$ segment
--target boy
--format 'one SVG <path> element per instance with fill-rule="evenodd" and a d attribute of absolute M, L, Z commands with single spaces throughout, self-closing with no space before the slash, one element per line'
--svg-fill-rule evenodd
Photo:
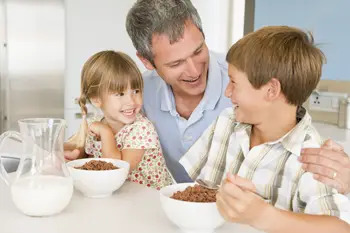
<path fill-rule="evenodd" d="M 322 52 L 314 46 L 312 36 L 297 29 L 285 26 L 272 26 L 263 28 L 244 37 L 230 48 L 226 58 L 229 65 L 230 82 L 226 88 L 226 96 L 231 99 L 234 108 L 224 110 L 216 120 L 181 159 L 180 162 L 193 180 L 198 178 L 219 184 L 226 177 L 217 195 L 217 206 L 222 215 L 229 221 L 247 224 L 267 232 L 349 232 L 350 212 L 350 201 L 335 190 L 313 179 L 312 174 L 304 171 L 299 160 L 301 149 L 307 147 L 319 147 L 322 142 L 320 136 L 311 124 L 311 118 L 302 105 L 316 87 L 320 79 L 324 56 Z"/>

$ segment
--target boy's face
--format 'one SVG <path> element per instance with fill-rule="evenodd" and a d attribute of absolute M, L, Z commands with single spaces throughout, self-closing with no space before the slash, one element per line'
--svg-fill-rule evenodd
<path fill-rule="evenodd" d="M 233 65 L 229 64 L 228 71 L 230 81 L 226 87 L 225 96 L 231 99 L 232 104 L 235 105 L 235 110 L 236 120 L 243 123 L 254 124 L 259 124 L 263 115 L 263 110 L 267 111 L 266 110 L 268 103 L 265 98 L 266 94 L 266 87 L 262 86 L 261 88 L 257 89 L 254 88 L 249 81 L 246 73 L 239 70 Z"/>

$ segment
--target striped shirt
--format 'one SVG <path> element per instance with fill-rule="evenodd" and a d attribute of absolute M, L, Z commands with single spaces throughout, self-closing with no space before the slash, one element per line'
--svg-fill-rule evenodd
<path fill-rule="evenodd" d="M 302 213 L 337 216 L 350 224 L 350 202 L 348 198 L 335 190 L 313 179 L 312 174 L 303 170 L 298 159 L 302 148 L 311 147 L 320 147 L 322 140 L 318 133 L 312 125 L 310 115 L 301 107 L 298 111 L 297 116 L 298 124 L 284 136 L 273 142 L 269 142 L 253 147 L 250 151 L 250 136 L 252 125 L 235 122 L 234 108 L 226 108 L 180 160 L 180 162 L 193 180 L 198 178 L 219 184 L 224 179 L 227 172 L 234 174 L 252 181 L 256 187 L 258 193 L 276 207 L 282 209 Z"/>

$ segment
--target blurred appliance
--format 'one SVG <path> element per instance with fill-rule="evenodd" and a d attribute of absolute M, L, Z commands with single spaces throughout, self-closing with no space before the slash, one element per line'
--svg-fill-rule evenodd
<path fill-rule="evenodd" d="M 17 120 L 22 118 L 45 117 L 54 117 L 63 118 L 64 110 L 64 83 L 65 49 L 65 26 L 64 7 L 63 0 L 0 0 L 0 91 L 0 132 L 11 129 L 17 128 Z"/>

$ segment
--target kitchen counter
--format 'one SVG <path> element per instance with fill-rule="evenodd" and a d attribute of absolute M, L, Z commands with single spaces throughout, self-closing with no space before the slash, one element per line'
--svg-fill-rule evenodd
<path fill-rule="evenodd" d="M 99 232 L 108 233 L 173 233 L 181 233 L 180 229 L 169 221 L 161 208 L 158 191 L 131 182 L 127 182 L 110 197 L 101 199 L 93 199 L 84 197 L 81 193 L 75 190 L 73 197 L 69 205 L 64 211 L 57 215 L 49 217 L 28 217 L 19 212 L 11 201 L 9 188 L 0 179 L 0 232 L 5 233 L 69 233 L 74 232 L 95 233 Z M 250 227 L 238 224 L 232 224 L 226 223 L 221 228 L 217 229 L 216 233 L 258 233 L 260 232 Z"/>
<path fill-rule="evenodd" d="M 63 212 L 57 215 L 49 217 L 28 217 L 19 212 L 11 201 L 10 190 L 0 178 L 0 233 L 66 233 L 75 232 L 94 233 L 98 232 L 111 233 L 119 232 L 155 233 L 169 233 L 174 232 L 182 233 L 179 229 L 168 220 L 161 208 L 158 191 L 133 183 L 127 182 L 117 191 L 110 197 L 102 199 L 92 199 L 84 197 L 81 193 L 75 190 L 70 204 Z M 336 125 L 332 125 L 316 122 L 314 124 L 323 138 L 331 138 L 343 145 L 346 151 L 350 156 L 350 130 L 338 128 Z M 222 227 L 216 230 L 217 233 L 258 233 L 259 231 L 244 225 L 227 223 Z M 15 143 L 7 142 L 6 147 L 0 150 L 5 152 L 20 154 L 20 147 Z"/>

